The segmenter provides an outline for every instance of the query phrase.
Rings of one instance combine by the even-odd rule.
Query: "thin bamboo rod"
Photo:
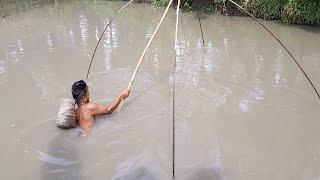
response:
[[[199,11],[199,0],[197,2],[197,15],[200,27],[202,38],[202,42],[204,47],[205,46],[205,42],[204,37],[202,25],[200,18]]]
[[[172,109],[173,107],[172,116],[172,154],[172,172],[173,180],[175,177],[175,100],[176,94],[175,96],[176,88],[176,78],[175,74],[176,72],[176,62],[178,46],[177,47],[178,35],[179,18],[180,4],[180,0],[178,0],[178,5],[176,11],[176,17],[175,36],[175,40],[174,44],[175,54],[173,65],[173,84],[172,103]]]
[[[139,68],[146,53],[149,47],[158,31],[163,21],[166,16],[169,9],[173,1],[174,0],[170,0],[169,4],[168,4],[166,9],[156,29],[150,39],[141,55],[137,64],[134,72],[127,88],[127,90],[131,90],[131,88],[133,84],[135,78]],[[117,109],[118,113],[120,111],[124,103],[124,99],[123,98],[119,105]]]
[[[318,91],[317,90],[309,77],[303,69],[302,67],[293,55],[289,50],[282,42],[279,38],[272,33],[263,23],[256,18],[249,12],[243,8],[243,7],[236,3],[232,0],[228,0],[237,7],[242,10],[248,15],[252,18],[259,24],[275,39],[285,50],[293,60],[295,63],[299,68],[302,72],[311,85],[320,100],[320,95]]]
[[[175,31],[175,38],[174,47],[176,51],[177,45],[177,41],[178,37],[177,33],[178,35],[178,29],[179,19],[180,5],[181,1],[179,0],[178,1],[178,5],[176,9],[176,24],[175,28],[176,26]]]
[[[97,50],[99,44],[101,40],[107,29],[113,21],[120,13],[123,9],[127,7],[129,4],[133,2],[133,0],[130,0],[129,2],[125,4],[122,8],[121,7],[109,22],[104,29],[103,33],[101,34],[99,39],[96,45],[91,59],[90,62],[87,72],[86,76],[86,80],[88,80],[88,77],[90,72],[91,66]]]

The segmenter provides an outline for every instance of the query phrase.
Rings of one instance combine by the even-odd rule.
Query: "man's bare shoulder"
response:
[[[87,103],[84,108],[84,110],[85,112],[90,114],[93,115],[107,115],[109,111],[108,112],[108,107],[106,106],[102,106],[95,103]]]
[[[85,106],[87,110],[92,111],[96,110],[99,106],[98,104],[94,103],[87,103]]]

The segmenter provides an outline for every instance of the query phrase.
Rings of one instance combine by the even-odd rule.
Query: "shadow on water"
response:
[[[81,171],[81,161],[79,157],[79,147],[77,147],[76,141],[78,141],[79,137],[73,137],[71,138],[63,132],[58,132],[51,140],[48,144],[48,149],[46,153],[45,152],[37,151],[37,158],[43,162],[41,170],[41,179],[80,179],[83,173],[79,171]]]
[[[320,28],[318,27],[311,26],[307,25],[293,24],[287,24],[280,21],[274,21],[276,25],[277,24],[278,26],[285,27],[291,27],[298,28],[307,32],[318,34],[320,33]]]
[[[128,160],[121,163],[119,165],[116,169],[116,174],[112,178],[112,179],[117,180],[125,180],[129,179],[134,180],[146,180],[165,179],[169,179],[169,177],[158,165],[153,163],[155,160],[152,155],[152,154],[146,151],[141,154],[137,156],[133,157]]]
[[[126,174],[121,176],[114,177],[115,180],[125,180],[129,179],[136,180],[153,180],[157,179],[157,177],[149,172],[149,170],[145,167],[141,167],[139,168],[130,170],[129,172],[126,172]]]
[[[227,179],[225,175],[223,175],[220,169],[204,168],[202,169],[201,169],[192,174],[188,175],[185,175],[187,176],[182,178],[182,179],[187,180],[225,180]]]

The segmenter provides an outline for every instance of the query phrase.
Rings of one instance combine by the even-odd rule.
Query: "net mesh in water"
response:
[[[71,99],[65,98],[61,98],[60,103],[61,103],[59,111],[57,115],[56,124],[56,126],[60,128],[65,129],[73,128],[77,126],[77,122],[75,108],[75,101]]]

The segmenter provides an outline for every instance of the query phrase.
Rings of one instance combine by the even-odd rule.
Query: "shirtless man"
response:
[[[108,115],[112,113],[118,106],[120,103],[122,99],[126,99],[129,95],[130,91],[129,90],[125,90],[121,92],[115,100],[108,106],[104,106],[89,102],[90,97],[88,88],[86,84],[83,80],[79,81],[75,82],[72,87],[72,94],[77,104],[76,114],[80,127],[84,130],[86,134],[90,133],[90,132],[93,127],[96,115]]]

